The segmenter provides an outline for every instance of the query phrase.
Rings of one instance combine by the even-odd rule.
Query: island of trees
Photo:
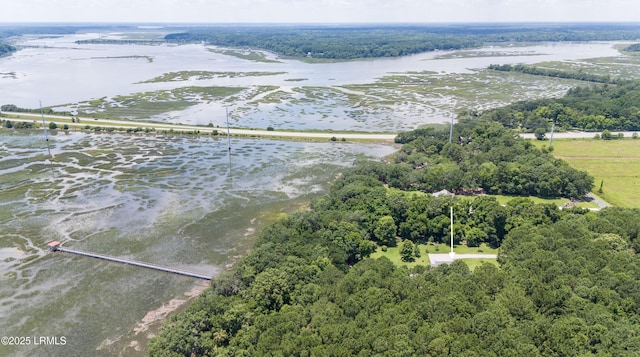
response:
[[[7,55],[16,51],[16,49],[15,47],[1,41],[0,42],[0,57]]]
[[[197,27],[166,35],[164,40],[172,42],[204,42],[208,44],[220,46],[264,49],[280,55],[299,58],[310,57],[317,59],[342,60],[348,59],[401,56],[436,50],[453,50],[465,48],[478,47],[488,43],[567,41],[589,41],[634,40],[640,37],[640,28],[633,24],[452,24],[448,25],[379,25],[301,26],[217,26]]]
[[[640,43],[635,43],[637,44],[633,44],[625,48],[624,50],[630,52],[639,52],[640,50]]]
[[[617,78],[613,78],[609,75],[598,75],[585,73],[584,71],[577,71],[571,72],[554,69],[544,68],[520,64],[512,65],[507,64],[503,65],[490,65],[488,68],[492,70],[511,72],[518,72],[526,74],[543,76],[578,80],[599,83],[615,84],[619,82],[625,82]]]

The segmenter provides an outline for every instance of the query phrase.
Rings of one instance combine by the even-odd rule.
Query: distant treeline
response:
[[[625,51],[634,52],[640,52],[640,43],[636,43],[629,46],[624,49]]]
[[[219,46],[261,48],[284,56],[297,57],[310,57],[324,59],[346,59],[401,56],[436,50],[452,50],[482,46],[487,43],[563,41],[604,41],[637,39],[640,35],[640,27],[636,25],[614,24],[515,24],[460,24],[435,26],[431,25],[376,26],[225,26],[192,28],[184,32],[170,34],[164,37],[167,41],[178,42],[202,42]]]
[[[640,82],[627,82],[616,85],[599,85],[591,87],[578,87],[570,89],[565,97],[553,99],[543,99],[518,102],[504,107],[491,110],[481,113],[471,113],[470,117],[477,116],[484,121],[497,121],[510,128],[521,129],[528,131],[533,131],[537,128],[549,129],[553,121],[561,129],[577,129],[589,131],[615,130],[636,131],[640,130]]]
[[[4,43],[0,41],[0,57],[11,53],[16,51],[16,48],[8,44]]]
[[[6,104],[1,106],[0,107],[0,111],[6,112],[25,113],[35,113],[40,114],[40,109],[32,109],[22,108],[12,104]],[[65,112],[57,112],[53,110],[50,108],[43,108],[43,113],[46,114],[56,114],[61,115],[65,114],[69,114],[71,113]]]
[[[601,75],[589,74],[579,70],[574,72],[543,68],[519,64],[513,65],[507,64],[501,65],[492,64],[488,68],[492,70],[510,72],[518,72],[526,74],[543,76],[561,78],[601,83],[617,84],[621,79],[613,78],[609,75]]]
[[[403,56],[440,49],[445,50],[461,49],[478,46],[482,43],[473,38],[457,36],[453,34],[439,34],[411,28],[330,28],[258,27],[241,27],[229,29],[211,28],[195,30],[184,33],[172,34],[165,36],[166,40],[174,42],[204,42],[220,46],[258,48],[268,50],[284,56],[295,57],[309,57],[325,59],[346,59]]]

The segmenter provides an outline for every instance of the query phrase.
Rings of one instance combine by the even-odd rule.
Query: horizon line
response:
[[[456,21],[414,22],[410,21],[402,22],[363,21],[349,22],[278,22],[210,22],[197,21],[189,22],[167,21],[141,21],[137,22],[125,21],[77,21],[73,22],[65,21],[22,21],[8,22],[0,21],[0,26],[11,25],[73,25],[77,26],[96,25],[169,25],[173,26],[182,25],[438,25],[489,24],[501,25],[504,24],[527,24],[531,25],[540,24],[617,24],[640,25],[640,21],[578,21],[574,20],[568,21],[536,21],[530,20],[528,21]]]

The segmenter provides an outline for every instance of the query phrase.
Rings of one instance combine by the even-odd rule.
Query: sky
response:
[[[103,22],[202,23],[432,23],[455,22],[640,22],[640,1],[636,0],[224,0],[4,0],[0,0],[0,23],[31,22]]]

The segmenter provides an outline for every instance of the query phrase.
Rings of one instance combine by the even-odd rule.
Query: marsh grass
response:
[[[242,72],[226,72],[204,71],[197,71],[186,71],[170,72],[154,78],[137,83],[155,83],[194,80],[207,80],[219,78],[230,78],[253,77],[268,76],[286,74],[286,72],[260,72],[256,71]]]
[[[257,62],[268,63],[282,63],[281,61],[269,59],[263,52],[251,50],[224,49],[209,48],[208,51],[226,55],[234,57],[241,59],[246,60]]]

